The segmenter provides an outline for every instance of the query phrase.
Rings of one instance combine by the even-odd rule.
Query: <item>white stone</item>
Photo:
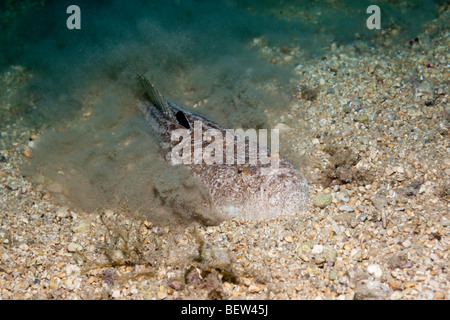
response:
[[[377,264],[369,264],[367,268],[367,272],[373,276],[377,279],[380,279],[383,273],[382,268]]]
[[[323,245],[314,245],[314,246],[311,252],[314,254],[320,254],[322,253],[324,249]]]

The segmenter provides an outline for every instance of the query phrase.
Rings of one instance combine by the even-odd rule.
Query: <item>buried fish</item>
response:
[[[289,216],[305,210],[308,199],[308,184],[301,172],[283,156],[254,141],[201,116],[183,109],[179,106],[165,99],[143,75],[137,74],[144,91],[145,99],[141,100],[138,107],[151,127],[159,136],[162,148],[166,151],[166,160],[170,161],[172,165],[181,164],[189,168],[191,175],[201,180],[206,188],[211,208],[216,212],[218,219],[213,224],[226,220],[233,219],[251,220],[256,219],[268,219],[284,216]]]

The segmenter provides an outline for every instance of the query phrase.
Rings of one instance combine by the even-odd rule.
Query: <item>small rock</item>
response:
[[[399,166],[397,167],[396,167],[395,171],[398,173],[404,173],[405,171],[405,169],[403,167]]]
[[[326,125],[327,123],[327,119],[324,118],[319,121],[319,125],[322,127]]]
[[[422,184],[419,190],[419,194],[432,194],[434,190],[434,183],[430,181],[427,181],[423,184]]]
[[[324,246],[322,245],[314,245],[314,246],[311,252],[314,254],[321,254],[323,252],[324,248]]]
[[[354,290],[355,294],[354,299],[357,300],[371,300],[376,299],[376,300],[385,298],[384,297],[384,292],[379,289],[375,288],[370,288],[366,285],[360,284]]]
[[[86,233],[90,232],[91,225],[89,221],[82,219],[72,227],[72,231],[75,233]]]
[[[301,253],[299,253],[299,257],[305,262],[309,262],[310,261],[309,257],[305,254]]]
[[[342,205],[344,206],[340,206],[339,209],[341,211],[353,212],[354,211],[354,207],[349,205]]]
[[[392,175],[395,171],[393,168],[388,166],[387,168],[386,166],[385,172],[387,176],[388,176]]]
[[[28,158],[31,158],[32,156],[32,152],[30,148],[25,148],[23,152],[23,155]]]
[[[121,294],[120,291],[121,290],[114,290],[112,293],[112,298],[119,298]]]
[[[324,257],[322,256],[324,255],[319,254],[321,255],[318,255],[314,256],[314,261],[318,266],[319,264],[319,266],[324,264],[326,261]]]
[[[423,290],[425,291],[420,292],[418,296],[418,299],[421,300],[433,300],[434,296],[434,294],[432,290]]]
[[[6,188],[7,187],[11,190],[18,190],[20,187],[21,186],[19,182],[17,181],[10,181],[10,182],[6,184]]]
[[[382,210],[387,206],[387,200],[385,196],[381,195],[377,195],[373,198],[372,199],[372,203],[377,209],[381,211]]]
[[[368,215],[368,213],[366,212],[364,213],[359,216],[358,217],[357,219],[362,222],[363,222],[367,219]]]
[[[177,291],[181,290],[184,286],[183,282],[181,281],[176,280],[174,281],[169,282],[169,287]]]
[[[395,291],[390,295],[390,299],[395,300],[399,300],[403,298],[403,293],[400,291]]]
[[[355,261],[361,262],[363,259],[362,255],[362,251],[360,250],[356,250],[355,248],[353,251],[352,249],[351,256],[352,260]]]
[[[424,81],[419,84],[418,89],[419,94],[423,95],[432,96],[433,96],[434,92],[434,88],[431,83],[427,82],[428,81]]]
[[[338,201],[341,201],[347,203],[350,199],[350,198],[347,192],[344,192],[341,191],[337,192],[335,196]]]
[[[84,248],[80,245],[76,243],[72,242],[68,245],[67,250],[70,252],[81,252],[83,249]]]
[[[369,119],[368,115],[364,113],[362,114],[360,114],[354,117],[354,121],[357,122],[367,122]]]
[[[442,291],[435,291],[434,294],[433,298],[436,300],[440,300],[445,298],[445,293]]]
[[[287,242],[292,243],[293,241],[293,237],[289,235],[288,235],[284,237],[284,240]]]
[[[319,194],[314,197],[312,201],[313,201],[313,205],[320,208],[324,208],[330,204],[331,204],[332,200],[332,195],[330,194]]]
[[[115,262],[120,264],[121,263],[125,260],[125,256],[123,252],[120,250],[114,250],[112,253],[111,257],[113,260]]]
[[[167,297],[167,293],[164,286],[160,286],[160,289],[157,294],[157,298],[160,300],[162,300],[166,298]]]
[[[253,293],[257,293],[261,291],[262,289],[261,287],[257,285],[251,284],[248,288],[248,292]]]
[[[338,278],[338,274],[337,273],[334,269],[330,271],[329,275],[329,279],[332,281],[337,279]]]
[[[51,280],[49,284],[50,291],[51,290],[57,290],[59,286],[58,282],[55,278]]]
[[[413,281],[407,281],[404,283],[404,287],[405,289],[409,288],[414,287],[417,285],[417,282]]]
[[[382,268],[377,264],[369,264],[367,268],[367,272],[373,276],[377,279],[381,279],[382,273]]]
[[[70,214],[68,210],[68,207],[64,206],[65,207],[58,208],[56,211],[56,216],[59,218],[67,218],[71,215]]]
[[[344,276],[342,276],[338,278],[339,283],[345,285],[347,285],[348,281],[348,277]]]
[[[411,247],[412,243],[408,238],[407,240],[403,241],[402,244],[403,247],[407,248]]]
[[[232,263],[231,260],[229,253],[221,248],[217,247],[214,246],[214,247],[204,250],[203,254],[203,258],[208,264],[217,268],[225,270],[229,268]]]
[[[337,257],[337,253],[332,246],[327,245],[325,246],[324,246],[322,254],[321,254],[327,262],[335,263]]]

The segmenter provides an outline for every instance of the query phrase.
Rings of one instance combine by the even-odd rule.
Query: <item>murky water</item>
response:
[[[187,195],[182,182],[184,175],[169,168],[162,158],[150,131],[136,110],[136,71],[146,74],[162,92],[199,113],[229,127],[255,128],[273,125],[264,111],[279,112],[286,110],[296,86],[293,75],[296,66],[317,59],[337,46],[352,46],[352,54],[369,51],[373,47],[390,47],[413,40],[423,24],[435,17],[439,1],[377,1],[381,10],[381,29],[368,30],[366,22],[370,15],[366,11],[372,1],[133,1],[125,3],[120,1],[30,1],[4,2],[0,5],[2,22],[0,67],[5,72],[15,65],[16,78],[23,80],[8,83],[18,93],[10,98],[6,89],[2,94],[9,102],[0,106],[2,132],[7,130],[6,124],[19,122],[24,126],[44,129],[28,172],[38,181],[57,188],[61,201],[69,201],[87,210],[108,206],[118,198],[126,198],[152,215],[164,216],[159,202],[153,198],[154,176],[165,174],[174,194]],[[74,3],[80,8],[80,29],[69,29],[67,8]],[[180,201],[193,201],[190,197],[179,196]]]

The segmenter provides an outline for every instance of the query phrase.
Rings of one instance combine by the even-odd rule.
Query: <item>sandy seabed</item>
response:
[[[17,123],[1,133],[0,192],[0,299],[343,299],[448,299],[450,294],[449,245],[450,224],[449,195],[450,168],[448,123],[450,112],[448,102],[450,43],[448,29],[439,27],[448,15],[447,11],[439,19],[428,24],[417,40],[400,47],[386,46],[379,50],[349,46],[331,48],[326,58],[298,66],[293,81],[299,85],[289,108],[284,114],[268,115],[273,125],[281,129],[281,144],[287,157],[300,165],[310,182],[310,201],[307,211],[292,217],[266,221],[228,221],[214,227],[194,226],[180,227],[158,226],[147,221],[133,220],[124,208],[90,215],[58,206],[50,194],[20,175],[20,168],[32,151],[29,141],[40,137]],[[2,81],[9,89],[2,94],[2,107],[6,108],[8,100],[23,73],[20,67],[13,67],[2,75]],[[289,61],[289,50],[284,50],[284,61]]]

